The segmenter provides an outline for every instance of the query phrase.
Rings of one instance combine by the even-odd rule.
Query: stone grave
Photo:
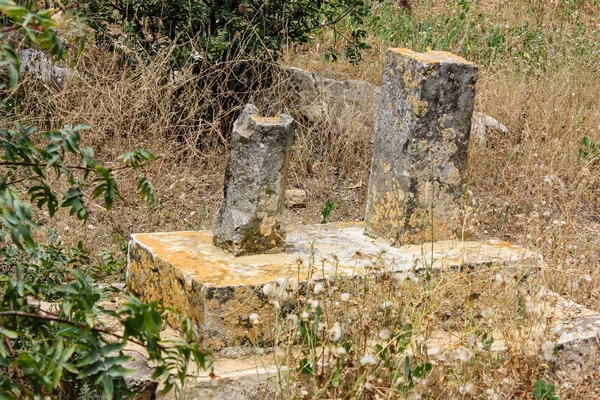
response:
[[[271,321],[274,310],[265,288],[276,281],[278,287],[306,290],[308,282],[336,278],[336,285],[341,286],[367,274],[378,274],[374,259],[388,266],[386,273],[411,275],[426,270],[434,274],[455,269],[500,266],[517,269],[520,277],[534,270],[543,262],[535,252],[498,240],[466,240],[461,228],[461,204],[477,73],[477,66],[447,52],[416,53],[406,49],[390,49],[387,56],[380,102],[365,222],[284,227],[280,219],[285,198],[289,158],[295,123],[290,116],[261,117],[254,106],[248,105],[234,125],[225,181],[224,199],[215,219],[213,230],[133,234],[129,245],[127,279],[128,289],[144,301],[158,301],[181,310],[197,325],[205,348],[214,352],[217,371],[223,379],[216,383],[209,376],[192,381],[188,398],[262,398],[259,388],[267,384],[269,377],[280,372],[269,357],[248,355],[275,344],[274,327],[269,323],[253,324],[251,316],[262,321]],[[568,357],[564,360],[585,356],[596,349],[592,343],[600,329],[600,315],[552,294],[541,293],[539,301],[556,308],[555,314],[564,318],[568,326],[558,343]],[[440,337],[437,353],[454,344],[452,338]],[[311,276],[307,266],[318,262],[320,273]],[[238,357],[233,362],[222,357]]]
[[[215,351],[269,346],[273,344],[273,330],[268,324],[254,325],[249,320],[250,314],[258,314],[262,321],[268,319],[272,311],[262,287],[267,283],[291,279],[301,286],[307,279],[306,262],[300,262],[304,256],[322,263],[323,274],[335,273],[342,281],[373,272],[371,258],[378,257],[393,267],[393,272],[414,273],[432,266],[436,271],[467,266],[502,265],[536,266],[540,260],[536,254],[524,248],[498,240],[464,241],[458,233],[460,206],[474,98],[474,85],[477,73],[476,66],[459,57],[443,52],[416,53],[405,49],[391,49],[388,53],[381,96],[365,224],[353,223],[282,227],[281,216],[285,193],[290,149],[295,123],[287,114],[272,118],[261,117],[254,106],[248,104],[234,126],[225,182],[224,200],[215,220],[213,231],[134,234],[129,248],[128,289],[145,301],[159,301],[178,308],[195,322],[203,337],[205,346]],[[381,243],[394,243],[382,256]],[[427,244],[432,239],[444,239]]]

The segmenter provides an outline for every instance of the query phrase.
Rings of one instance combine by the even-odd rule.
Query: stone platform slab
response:
[[[176,307],[193,320],[203,336],[205,346],[213,351],[244,346],[270,346],[273,342],[274,326],[253,324],[248,316],[255,314],[263,321],[270,321],[273,312],[263,289],[264,285],[277,280],[295,278],[302,285],[310,274],[308,265],[314,265],[312,280],[326,279],[333,273],[342,280],[380,271],[413,273],[431,266],[433,271],[488,265],[505,265],[509,264],[535,266],[541,261],[537,253],[499,240],[475,241],[447,241],[395,248],[364,235],[363,225],[358,223],[339,223],[337,224],[298,226],[289,228],[284,253],[253,255],[236,257],[213,245],[211,231],[134,234],[129,247],[127,281],[128,289],[145,301],[159,301],[168,306]]]

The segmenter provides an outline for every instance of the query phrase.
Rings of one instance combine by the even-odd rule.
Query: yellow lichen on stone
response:
[[[389,51],[400,56],[414,59],[421,62],[432,63],[442,63],[446,62],[453,63],[458,63],[470,65],[474,64],[474,63],[452,53],[444,51],[428,51],[425,53],[419,53],[409,49],[405,48],[391,48]]]
[[[420,84],[419,80],[414,77],[411,73],[409,69],[405,69],[403,74],[402,76],[405,88],[408,89],[416,89]]]
[[[428,102],[426,101],[421,100],[414,96],[410,94],[409,94],[407,99],[412,105],[413,113],[418,116],[422,117],[427,113],[428,107]]]
[[[265,117],[253,115],[251,118],[252,118],[252,120],[258,123],[275,123],[279,122],[279,118],[277,117]]]

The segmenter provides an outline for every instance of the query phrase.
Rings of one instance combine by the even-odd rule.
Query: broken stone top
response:
[[[276,135],[282,131],[278,130],[272,130],[270,129],[266,131],[263,128],[273,127],[278,125],[282,125],[286,126],[295,123],[292,117],[286,114],[281,114],[276,117],[265,117],[258,115],[258,110],[254,105],[248,104],[234,124],[234,128],[233,135],[238,134],[247,138],[251,134],[258,128],[264,137],[264,133]]]
[[[285,197],[285,191],[291,146],[295,125],[293,118],[284,114],[274,117],[259,117],[257,108],[249,103],[234,124],[225,181],[224,200],[215,219],[214,228],[214,244],[235,255],[270,253],[283,251],[286,231],[280,221]]]
[[[419,53],[409,49],[405,48],[393,48],[388,50],[390,53],[397,54],[406,57],[415,59],[416,61],[428,63],[454,63],[471,65],[475,65],[474,63],[467,60],[457,55],[444,51],[429,51],[425,53]]]

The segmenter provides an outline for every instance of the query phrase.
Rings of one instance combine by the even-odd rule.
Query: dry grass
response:
[[[491,136],[485,144],[472,143],[469,162],[469,186],[471,193],[468,226],[481,235],[499,237],[540,251],[547,263],[544,273],[526,286],[500,285],[487,275],[443,277],[424,291],[422,286],[409,284],[405,298],[394,307],[427,337],[427,333],[450,327],[463,343],[478,326],[469,325],[469,305],[465,303],[464,293],[479,293],[484,302],[471,307],[501,310],[514,303],[519,291],[537,293],[543,285],[595,310],[600,310],[600,160],[579,157],[584,135],[600,144],[600,54],[594,44],[599,37],[597,2],[562,1],[482,1],[483,22],[464,29],[463,35],[449,45],[448,49],[480,61],[476,109],[501,121],[510,128],[507,136]],[[102,160],[114,160],[117,155],[137,147],[145,147],[161,157],[149,169],[159,202],[154,211],[142,207],[135,198],[132,180],[123,175],[122,188],[126,200],[109,213],[96,206],[91,209],[89,227],[78,225],[64,214],[54,223],[68,243],[84,240],[93,253],[105,247],[116,249],[115,242],[133,232],[186,230],[209,227],[221,196],[226,149],[220,127],[198,120],[199,113],[215,100],[207,86],[195,86],[199,79],[187,69],[174,79],[164,72],[160,59],[145,67],[130,69],[123,66],[122,59],[98,49],[90,49],[78,65],[76,74],[59,91],[33,82],[23,84],[24,107],[18,111],[43,129],[71,122],[89,124],[94,129],[82,140],[95,149]],[[303,124],[295,141],[289,186],[308,190],[308,208],[301,210],[286,210],[285,217],[289,223],[318,223],[322,206],[328,198],[337,204],[332,220],[360,220],[363,216],[373,131],[353,129],[352,118],[342,123],[332,114],[317,127]],[[473,398],[489,398],[485,391],[491,388],[503,398],[529,398],[534,379],[547,373],[537,355],[526,354],[516,345],[499,358],[486,353],[464,370],[437,364],[437,376],[453,375],[445,389],[436,391],[435,385],[418,389],[424,396],[458,398],[460,387],[471,381],[476,387]],[[393,38],[372,35],[364,62],[355,67],[344,61],[325,65],[321,60],[331,41],[325,33],[303,48],[288,49],[284,62],[339,79],[362,79],[378,85],[381,75],[383,55],[387,46],[426,46],[425,41],[401,42]],[[562,385],[561,398],[597,398],[594,372],[577,377],[551,378]],[[485,35],[481,29],[494,26],[505,27],[504,54],[493,58],[481,48],[468,48],[469,39]],[[519,337],[523,332],[510,314],[486,323],[509,343],[525,343]],[[444,7],[443,2],[425,1],[413,6],[413,21],[422,21],[458,11]],[[526,31],[511,30],[527,23],[542,39],[529,47],[522,45]],[[445,315],[453,310],[462,312],[428,323],[424,316]],[[357,369],[365,378],[376,375],[374,371]],[[180,103],[173,104],[173,94],[179,93]],[[384,300],[377,298],[372,304],[381,304]],[[578,32],[578,24],[588,29]]]

